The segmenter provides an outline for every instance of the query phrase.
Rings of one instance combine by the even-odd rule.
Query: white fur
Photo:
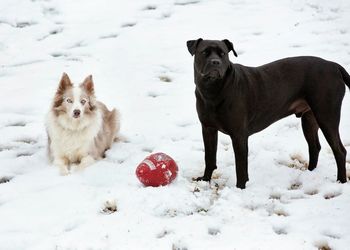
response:
[[[76,119],[72,118],[67,115],[61,115],[57,117],[50,111],[47,117],[47,131],[51,139],[50,147],[51,155],[53,159],[53,164],[60,168],[61,174],[65,175],[69,173],[68,162],[73,162],[80,161],[79,165],[74,165],[78,169],[82,169],[94,162],[94,159],[89,155],[95,138],[100,130],[102,123],[102,115],[98,109],[93,117],[81,117],[79,124]]]
[[[56,116],[52,110],[48,113],[46,125],[48,134],[51,142],[49,146],[49,149],[54,165],[58,166],[62,175],[65,175],[69,173],[69,163],[79,162],[79,165],[73,165],[77,170],[82,169],[94,162],[94,158],[90,154],[93,146],[94,140],[101,128],[103,120],[101,111],[98,108],[93,115],[87,116],[84,115],[84,109],[81,101],[82,91],[80,87],[75,86],[73,89],[73,98],[69,99],[73,102],[68,104],[67,113]],[[73,115],[74,110],[80,110],[80,118],[74,118]],[[64,97],[65,102],[70,97]]]
[[[96,160],[103,158],[106,150],[110,148],[119,130],[119,125],[118,112],[115,108],[111,111],[101,102],[96,101],[94,93],[94,88],[91,74],[86,78],[83,83],[78,86],[73,86],[67,74],[64,73],[61,79],[56,93],[54,99],[52,107],[47,116],[46,123],[48,137],[49,141],[48,143],[49,155],[54,165],[58,166],[62,174],[65,175],[69,173],[69,166],[76,170],[80,170],[91,164]],[[80,111],[79,114],[74,111]]]
[[[82,111],[83,111],[83,106],[80,101],[81,100],[80,98],[82,93],[81,88],[75,86],[73,89],[73,102],[71,106],[70,113],[72,117],[73,115],[73,111],[75,110],[79,110],[81,112],[81,116],[84,115]]]

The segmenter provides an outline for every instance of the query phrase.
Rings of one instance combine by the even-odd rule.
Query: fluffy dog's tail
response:
[[[128,143],[129,141],[125,136],[119,133],[120,129],[120,124],[121,116],[120,112],[116,109],[113,109],[110,113],[110,118],[109,118],[111,121],[115,121],[115,133],[114,137],[113,142],[123,142]]]
[[[118,110],[114,108],[113,110],[109,112],[108,117],[108,122],[110,125],[112,129],[114,135],[113,140],[113,142],[118,142],[121,140],[121,136],[119,135],[120,127],[120,114]]]
[[[350,90],[350,76],[348,72],[341,66],[339,64],[339,69],[341,73],[343,79],[345,83],[349,88]]]

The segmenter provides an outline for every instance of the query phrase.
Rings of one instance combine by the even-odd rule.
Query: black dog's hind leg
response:
[[[205,153],[205,171],[203,176],[196,179],[198,181],[210,181],[213,171],[217,168],[216,163],[217,144],[218,142],[218,130],[213,128],[207,127],[206,128],[203,124],[202,127],[202,134],[204,143]]]
[[[301,119],[302,123],[302,127],[305,138],[308,144],[309,150],[309,164],[308,169],[311,171],[316,168],[321,147],[319,140],[318,133],[319,127],[315,118],[311,110],[305,113],[304,113]]]
[[[320,127],[327,141],[332,149],[334,155],[336,160],[337,166],[337,181],[340,181],[341,183],[345,183],[347,182],[346,173],[346,154],[347,152],[341,141],[338,129],[338,124],[340,123],[335,122],[331,124],[319,122]]]
[[[237,137],[231,137],[235,155],[236,169],[236,174],[237,182],[236,184],[237,188],[245,189],[246,183],[249,180],[248,175],[248,137],[241,136]]]
[[[324,98],[324,96],[314,96],[311,100],[310,106],[314,114],[318,124],[332,150],[335,157],[336,162],[337,166],[337,180],[344,184],[347,180],[346,175],[346,150],[341,141],[339,133],[339,127],[341,112],[341,105],[342,101],[345,91],[345,87],[343,83],[340,83],[338,88],[334,87],[333,86],[332,91],[327,91],[327,103],[323,102],[316,102],[319,101],[317,98]],[[318,103],[322,104],[316,105]]]

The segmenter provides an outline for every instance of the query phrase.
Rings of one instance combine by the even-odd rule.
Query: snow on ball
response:
[[[140,182],[147,186],[151,186],[155,187],[162,186],[166,185],[170,183],[177,177],[178,167],[175,161],[171,157],[164,153],[154,153],[145,158],[138,166],[136,170],[136,175]]]

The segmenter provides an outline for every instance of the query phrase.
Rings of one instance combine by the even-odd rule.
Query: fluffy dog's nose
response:
[[[211,59],[211,64],[217,66],[221,65],[221,60],[217,59]]]
[[[77,109],[76,109],[74,110],[73,111],[73,116],[76,118],[80,116],[81,111]]]

